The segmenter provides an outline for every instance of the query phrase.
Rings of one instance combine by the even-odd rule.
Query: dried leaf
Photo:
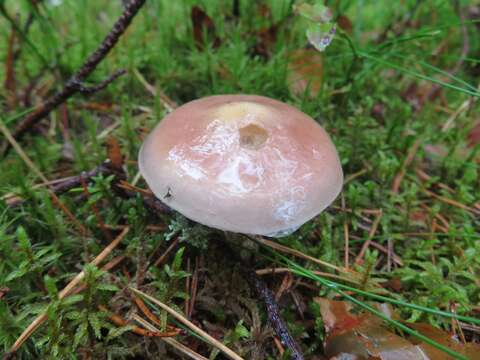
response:
[[[350,34],[354,33],[353,32],[353,25],[350,19],[345,15],[339,15],[336,20],[337,24],[341,29]]]
[[[208,39],[213,39],[213,47],[216,48],[220,45],[221,41],[216,35],[215,25],[212,19],[207,15],[205,11],[198,6],[193,6],[191,10],[191,18],[193,26],[193,34],[196,46],[200,50],[205,49],[205,36]]]
[[[406,339],[394,333],[387,328],[380,319],[369,313],[363,313],[355,314],[351,312],[351,307],[347,302],[329,300],[324,298],[315,298],[314,301],[319,304],[326,332],[325,353],[329,358],[344,359],[369,359],[392,360],[446,360],[452,358],[443,352],[430,345],[423,343],[417,344],[412,341],[416,339]],[[474,358],[480,351],[480,345],[471,343],[463,345],[444,332],[428,324],[407,324],[412,328],[435,341],[469,358]],[[383,307],[382,312],[386,313],[390,318],[395,318],[395,314],[392,309]]]
[[[308,88],[309,94],[308,92],[309,97],[313,98],[317,97],[321,89],[323,74],[323,67],[322,56],[316,51],[312,49],[302,49],[294,51],[289,57],[287,80],[288,86],[291,93],[298,96],[303,96]]]
[[[351,330],[359,326],[364,321],[361,317],[355,316],[350,314],[351,306],[348,302],[330,300],[325,298],[314,298],[314,301],[319,304],[326,332],[330,336],[334,336]]]
[[[472,343],[463,344],[454,337],[440,329],[436,328],[429,324],[416,323],[414,324],[408,324],[409,327],[414,329],[433,340],[470,359],[478,358],[480,351],[480,344]],[[425,354],[429,359],[436,360],[450,360],[451,357],[439,350],[428,344],[422,343],[417,346],[425,353]]]

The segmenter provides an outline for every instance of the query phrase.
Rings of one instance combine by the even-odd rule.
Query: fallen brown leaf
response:
[[[350,304],[342,301],[336,301],[324,298],[315,298],[314,301],[319,305],[326,332],[325,347],[325,353],[329,359],[369,359],[392,360],[444,360],[451,359],[450,356],[430,345],[420,342],[413,342],[417,339],[404,338],[394,333],[383,323],[381,319],[369,313],[354,313]],[[433,340],[470,359],[474,359],[480,352],[480,345],[472,343],[462,344],[443,331],[428,324],[409,324],[407,325]],[[377,306],[387,317],[396,318],[394,311],[391,307],[385,307],[381,304]]]
[[[319,94],[322,85],[323,67],[322,57],[319,52],[313,49],[301,49],[295,51],[289,55],[288,71],[287,76],[287,81],[290,91],[297,96],[303,96],[308,89],[310,98],[315,98]]]

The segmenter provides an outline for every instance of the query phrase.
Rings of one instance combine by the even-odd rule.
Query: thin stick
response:
[[[345,267],[348,271],[349,267],[349,229],[347,221],[347,219],[345,219],[343,224],[344,232],[344,239],[345,243],[344,248],[344,261]],[[341,206],[343,211],[344,211],[346,206],[345,202],[345,198],[343,194],[341,196]]]
[[[160,338],[159,340],[163,341],[173,347],[177,350],[194,360],[208,360],[208,359],[197,353],[181,343],[176,340],[172,338]],[[146,321],[142,318],[136,314],[131,317],[143,326],[148,330],[153,331],[159,331],[156,327]]]
[[[163,254],[155,261],[154,265],[155,267],[159,267],[170,253],[178,244],[180,239],[179,239],[178,235],[172,242]]]
[[[48,183],[49,181],[45,176],[36,166],[31,160],[18,143],[12,135],[1,119],[0,120],[0,130],[3,134],[7,140],[9,144],[10,144],[32,172],[34,172],[44,183]]]
[[[391,253],[391,261],[392,261],[398,265],[401,266],[403,266],[403,262],[400,257],[393,252],[393,249],[394,248],[390,249]],[[371,241],[370,245],[387,254],[388,256],[389,249],[378,243],[374,241]]]
[[[453,200],[437,194],[433,192],[426,189],[422,189],[426,194],[452,206],[471,212],[478,215],[480,212],[476,209]]]
[[[267,268],[256,270],[256,274],[260,276],[268,275],[272,275],[286,273],[290,273],[295,274],[295,273],[292,269],[285,267],[278,267],[276,268]],[[329,278],[340,280],[348,282],[359,285],[359,282],[353,279],[334,274],[322,272],[320,271],[310,271],[316,275],[324,277]]]
[[[149,337],[154,337],[163,338],[170,337],[178,335],[178,332],[174,331],[161,332],[159,331],[151,331],[145,330],[136,326],[134,326],[132,330],[135,334],[142,336]],[[112,312],[104,306],[100,305],[99,304],[98,309],[109,314],[109,318],[115,325],[120,326],[125,326],[129,325],[129,322],[121,317],[121,316]]]
[[[414,159],[417,153],[420,143],[421,145],[421,140],[419,139],[414,142],[414,143],[410,149],[407,156],[404,161],[400,170],[393,180],[392,188],[392,192],[397,193],[398,193],[402,181],[405,175],[407,169],[410,165]]]
[[[178,107],[178,104],[168,97],[164,92],[160,90],[158,92],[155,87],[148,83],[141,73],[135,68],[133,71],[134,74],[137,78],[152,96],[156,98],[158,97],[160,101],[165,108],[168,112],[172,112],[174,109]]]
[[[59,195],[81,185],[83,180],[89,182],[92,178],[101,174],[106,175],[112,174],[112,170],[108,163],[102,163],[102,164],[91,170],[80,174],[75,176],[71,176],[66,178],[53,180],[39,184],[33,186],[34,189],[43,187],[44,186],[49,187],[55,194]],[[21,197],[9,194],[7,194],[10,196],[1,198],[7,201],[7,205],[14,207],[20,205],[24,201]]]
[[[11,349],[10,348],[10,353],[15,353],[30,336],[47,320],[47,313],[43,312],[27,327],[15,342]],[[97,265],[107,257],[118,245],[121,241],[127,234],[129,230],[129,227],[126,227],[94,260],[92,260],[90,264]],[[67,285],[58,295],[58,299],[62,299],[69,295],[74,288],[82,281],[85,275],[85,271],[81,271],[75,278],[70,281]]]
[[[231,359],[236,360],[245,360],[220,342],[214,338],[180,314],[173,309],[168,306],[157,299],[139,290],[132,287],[129,287],[130,290],[142,296],[155,304],[161,308],[193,331],[200,335],[203,338],[211,345],[217,348],[227,356]]]
[[[245,262],[233,249],[228,240],[224,241],[225,246],[224,251],[227,251],[229,256],[230,257],[238,262],[242,263],[243,267],[239,271],[245,279],[251,290],[256,293],[263,303],[267,314],[270,325],[280,340],[292,353],[292,359],[297,360],[303,360],[304,358],[299,347],[290,333],[285,323],[281,317],[280,309],[271,290],[266,285],[257,275],[255,271],[251,270],[253,266]],[[251,239],[251,236],[243,235],[248,238]]]
[[[292,351],[292,360],[303,360],[304,357],[299,347],[291,335],[284,321],[280,316],[280,310],[278,305],[272,292],[259,277],[257,277],[254,271],[250,271],[250,279],[249,279],[258,295],[264,303],[267,309],[268,320],[284,345]]]
[[[346,270],[329,263],[305,254],[299,251],[277,243],[267,239],[260,237],[256,236],[254,237],[248,236],[248,238],[281,252],[289,254],[294,256],[308,260],[318,264],[335,270],[342,273],[346,273]]]
[[[380,210],[372,225],[367,239],[364,243],[359,254],[358,255],[355,260],[355,264],[359,264],[362,259],[372,240],[376,232],[380,222],[383,213],[382,210]]]

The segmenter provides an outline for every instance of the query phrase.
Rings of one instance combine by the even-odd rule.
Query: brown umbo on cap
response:
[[[325,130],[309,116],[289,105],[266,97],[251,95],[219,95],[192,101],[178,108],[163,119],[146,139],[139,154],[140,171],[151,189],[158,198],[188,218],[211,227],[234,232],[272,236],[279,236],[289,234],[325,209],[338,195],[342,187],[343,175],[337,151]]]

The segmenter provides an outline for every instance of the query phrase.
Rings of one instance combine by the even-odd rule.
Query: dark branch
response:
[[[125,68],[117,71],[97,85],[88,87],[80,83],[77,84],[79,92],[86,95],[89,95],[102,90],[108,86],[108,85],[119,77],[125,74],[126,72]]]
[[[249,281],[259,297],[265,305],[270,324],[284,346],[285,345],[291,351],[293,360],[304,360],[304,357],[298,345],[290,334],[288,329],[280,314],[280,310],[272,292],[260,278],[256,274],[254,271],[250,271],[249,277]]]
[[[58,195],[65,193],[74,188],[81,187],[83,183],[87,183],[91,182],[93,178],[99,175],[109,176],[110,175],[115,175],[115,179],[112,183],[112,188],[115,192],[115,193],[124,198],[134,198],[138,193],[120,186],[119,185],[120,180],[125,180],[125,176],[121,169],[120,170],[113,167],[109,161],[105,161],[105,162],[91,170],[66,179],[60,183],[54,184],[49,187],[51,191]],[[142,200],[146,208],[155,214],[172,212],[172,210],[166,205],[158,199],[153,196],[142,195]],[[25,199],[17,197],[6,201],[7,206],[11,208],[17,207],[25,202]]]
[[[105,38],[98,48],[91,54],[83,65],[66,83],[62,91],[54,95],[31,113],[18,125],[14,132],[14,137],[18,140],[36,124],[53,110],[77,92],[81,92],[82,87],[81,85],[90,74],[95,70],[98,65],[108,54],[118,41],[120,37],[125,31],[133,19],[145,2],[145,0],[130,0],[127,4],[122,14],[115,24],[110,32]],[[116,73],[117,75],[102,82],[97,88],[101,89],[103,88],[121,74]]]
[[[264,281],[260,279],[254,270],[252,264],[245,263],[246,261],[239,256],[229,241],[223,240],[223,251],[228,252],[228,256],[232,258],[237,262],[242,263],[243,266],[239,269],[252,291],[254,291],[263,303],[265,307],[270,325],[280,340],[282,344],[290,350],[292,360],[304,360],[304,357],[298,345],[290,333],[280,314],[280,309],[271,290],[267,286]]]
[[[57,195],[60,195],[74,188],[82,186],[82,182],[90,182],[92,178],[101,174],[105,175],[109,175],[113,173],[111,168],[107,162],[106,162],[87,172],[84,172],[79,175],[74,176],[70,177],[59,183],[50,186],[49,189]],[[25,202],[26,200],[19,197],[14,197],[6,200],[6,204],[11,208],[17,207]]]

